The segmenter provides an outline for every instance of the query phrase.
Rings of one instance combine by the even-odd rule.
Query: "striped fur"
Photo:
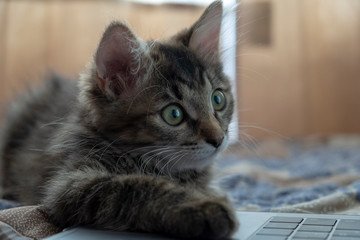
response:
[[[216,1],[192,27],[165,41],[142,41],[123,23],[113,22],[105,32],[94,58],[81,75],[79,84],[56,76],[51,76],[43,87],[34,88],[31,92],[10,105],[5,126],[2,133],[0,149],[3,166],[4,197],[29,204],[43,203],[45,209],[56,224],[61,227],[85,225],[104,229],[158,232],[186,238],[195,237],[216,238],[229,237],[237,229],[237,222],[232,208],[228,201],[209,187],[212,161],[227,146],[228,128],[234,106],[229,82],[222,72],[222,67],[218,57],[218,30],[213,31],[213,25],[218,29],[222,3]],[[178,106],[183,112],[184,120],[175,126],[167,123],[162,114],[168,104]],[[211,98],[215,90],[221,90],[225,97],[226,106],[218,111],[214,110]],[[199,41],[210,40],[204,47]]]

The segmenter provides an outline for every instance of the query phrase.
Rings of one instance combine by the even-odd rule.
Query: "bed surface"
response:
[[[268,141],[254,145],[243,147],[239,145],[233,145],[228,152],[218,159],[215,166],[215,174],[214,185],[224,190],[238,210],[245,211],[290,212],[319,213],[344,214],[360,214],[360,136],[341,136],[328,139],[314,139],[283,141]],[[10,239],[16,239],[11,237],[26,236],[36,239],[40,232],[43,238],[60,230],[55,228],[45,233],[40,229],[51,227],[44,212],[37,206],[21,207],[16,203],[0,200],[0,209],[9,209],[0,212],[0,236],[6,236]],[[25,220],[23,227],[13,229],[15,225]],[[26,221],[32,222],[35,227],[28,229]]]
[[[238,210],[321,213],[329,213],[360,214],[360,138],[356,136],[340,136],[329,139],[312,139],[297,141],[290,141],[285,143],[275,142],[270,144],[270,154],[257,153],[256,150],[244,157],[238,154],[229,154],[218,161],[217,178],[216,183],[225,190]],[[269,147],[263,144],[265,149]]]

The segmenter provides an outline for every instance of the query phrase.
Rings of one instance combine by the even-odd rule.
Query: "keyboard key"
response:
[[[360,240],[360,220],[342,219],[337,223],[337,219],[319,218],[284,217],[277,216],[272,218],[266,225],[253,236],[250,240],[284,240],[291,236],[291,239],[298,240],[326,240],[330,235],[332,240]]]
[[[269,222],[268,224],[263,227],[266,228],[271,228],[288,229],[295,229],[298,225],[298,223],[280,222]]]
[[[305,232],[299,231],[294,235],[294,239],[299,238],[313,238],[322,239],[326,239],[326,238],[328,235],[328,233],[318,232]]]
[[[330,239],[333,240],[359,240],[359,238],[357,237],[344,237],[334,236]]]
[[[343,219],[341,219],[338,224],[336,228],[336,229],[353,230],[360,230],[360,220]]]
[[[333,227],[331,226],[314,225],[302,225],[299,229],[299,231],[306,231],[323,232],[327,232],[327,233],[331,232],[331,231]]]
[[[335,230],[333,235],[335,236],[348,237],[359,237],[360,239],[360,231],[350,230]]]
[[[273,217],[270,222],[285,222],[294,223],[298,223],[302,222],[303,218],[297,217],[281,217],[275,216],[277,217]]]
[[[257,235],[247,240],[264,240],[264,237],[266,237],[266,240],[285,240],[288,238],[285,236],[267,236],[261,235]]]
[[[285,236],[289,236],[293,231],[289,229],[274,229],[264,228],[262,229],[255,234],[258,235],[274,235]]]
[[[322,238],[293,238],[293,240],[320,240],[324,238]],[[331,240],[333,240],[332,237]]]
[[[308,218],[304,221],[303,225],[316,225],[331,226],[335,225],[336,221],[336,219],[332,219],[318,218]]]
[[[309,237],[304,238],[300,238],[296,237],[298,238],[293,238],[293,240],[320,240],[324,238],[307,238]],[[331,240],[333,240],[332,237]]]

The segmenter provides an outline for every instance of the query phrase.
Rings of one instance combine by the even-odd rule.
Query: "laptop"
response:
[[[360,240],[360,215],[345,215],[311,214],[283,213],[257,212],[237,212],[237,216],[241,225],[232,238],[238,240],[282,240],[289,239],[300,240],[304,239],[311,240],[318,240],[322,239],[331,240]],[[99,240],[131,240],[170,239],[176,239],[171,237],[153,234],[139,233],[119,232],[99,230],[78,227],[74,228],[66,229],[62,232],[45,239],[48,240]]]

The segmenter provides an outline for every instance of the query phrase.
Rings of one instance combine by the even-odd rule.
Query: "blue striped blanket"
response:
[[[289,144],[287,156],[277,157],[252,156],[244,157],[238,154],[228,154],[217,161],[216,184],[226,191],[237,209],[241,210],[262,211],[328,213],[360,214],[360,141],[350,141],[351,144],[317,144],[313,147],[304,147],[297,144]]]

